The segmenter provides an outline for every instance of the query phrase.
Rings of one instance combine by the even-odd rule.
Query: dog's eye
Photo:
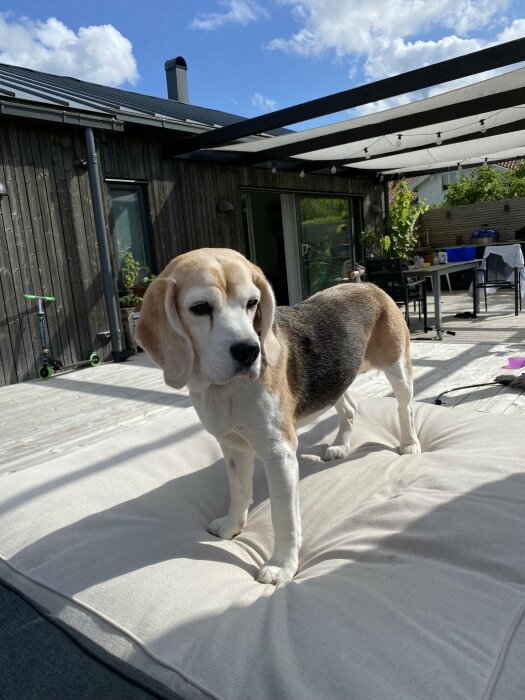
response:
[[[210,304],[206,302],[200,302],[191,307],[190,306],[190,311],[194,314],[198,316],[211,315],[212,311],[212,308]]]
[[[246,308],[249,310],[257,306],[258,303],[258,299],[256,298],[251,298],[247,303]]]

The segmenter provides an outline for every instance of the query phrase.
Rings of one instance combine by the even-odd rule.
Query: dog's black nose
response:
[[[230,346],[230,351],[234,359],[243,365],[248,367],[256,360],[259,355],[260,351],[259,345],[255,343],[245,342],[240,342]]]

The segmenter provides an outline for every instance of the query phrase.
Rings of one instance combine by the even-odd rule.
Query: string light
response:
[[[379,178],[379,182],[383,182],[384,181],[384,177],[383,173],[380,173]]]
[[[400,134],[398,134],[397,139],[395,143],[396,148],[400,148],[402,144],[402,135]]]
[[[482,118],[480,121],[480,131],[481,133],[485,133],[487,130],[487,125],[486,127],[485,122]]]
[[[441,132],[437,132],[436,139],[436,145],[440,146],[441,144],[442,146],[442,141]]]
[[[364,149],[365,159],[370,159],[370,153],[368,152],[368,148],[365,147]]]
[[[335,165],[336,164],[333,164],[330,171],[332,175],[336,174],[337,170],[337,169]]]
[[[461,173],[462,171],[462,166],[460,162],[457,163],[458,168],[457,166],[458,173]]]
[[[304,168],[302,169],[301,170],[299,174],[300,177],[303,178],[305,177],[305,173]]]

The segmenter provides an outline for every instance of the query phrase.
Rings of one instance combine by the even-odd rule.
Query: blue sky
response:
[[[517,0],[274,0],[265,2],[254,0],[150,0],[146,3],[92,0],[88,4],[61,0],[18,0],[12,4],[7,0],[0,10],[0,61],[113,85],[153,95],[166,96],[164,60],[181,55],[187,60],[190,102],[250,117],[424,65],[525,35],[525,5]],[[393,99],[380,107],[387,107],[399,103]]]

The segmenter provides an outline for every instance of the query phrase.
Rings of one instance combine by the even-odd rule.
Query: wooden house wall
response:
[[[40,358],[40,345],[35,302],[23,299],[23,292],[56,296],[56,302],[46,305],[48,341],[54,354],[66,364],[86,359],[91,351],[97,348],[97,333],[107,328],[102,293],[97,248],[87,170],[75,166],[75,161],[86,157],[82,131],[69,128],[51,128],[26,121],[2,119],[0,123],[0,178],[7,186],[9,196],[0,198],[0,384],[8,384],[36,377]]]
[[[40,353],[36,304],[23,298],[23,292],[56,296],[57,302],[47,305],[47,324],[49,343],[54,354],[66,364],[82,361],[94,350],[109,358],[109,344],[99,334],[108,329],[102,287],[98,251],[87,168],[80,163],[87,158],[83,129],[67,126],[52,126],[29,121],[2,118],[0,122],[0,180],[6,183],[9,195],[0,199],[0,386],[36,377]],[[246,252],[242,217],[241,188],[248,187],[363,196],[364,225],[379,226],[381,222],[370,213],[370,205],[380,202],[381,190],[367,182],[344,178],[280,173],[273,175],[265,169],[228,167],[164,158],[163,148],[168,137],[158,130],[127,127],[124,133],[98,132],[96,136],[102,177],[143,181],[147,194],[155,261],[158,272],[175,255],[197,247],[218,246],[231,247]],[[218,198],[232,201],[234,211],[223,213],[215,211]]]
[[[364,225],[378,227],[382,226],[381,215],[371,213],[371,204],[381,204],[381,185],[371,185],[370,181],[307,174],[303,179],[296,173],[277,172],[275,175],[265,168],[238,168],[163,157],[164,144],[156,132],[127,128],[124,134],[117,133],[101,134],[99,140],[102,166],[105,178],[144,180],[147,184],[155,256],[158,269],[162,269],[173,256],[197,247],[212,246],[232,247],[246,253],[246,243],[243,228],[241,193],[243,188],[275,189],[281,191],[301,191],[331,194],[358,195],[363,197]],[[231,212],[217,212],[216,201],[223,198],[234,204]]]

